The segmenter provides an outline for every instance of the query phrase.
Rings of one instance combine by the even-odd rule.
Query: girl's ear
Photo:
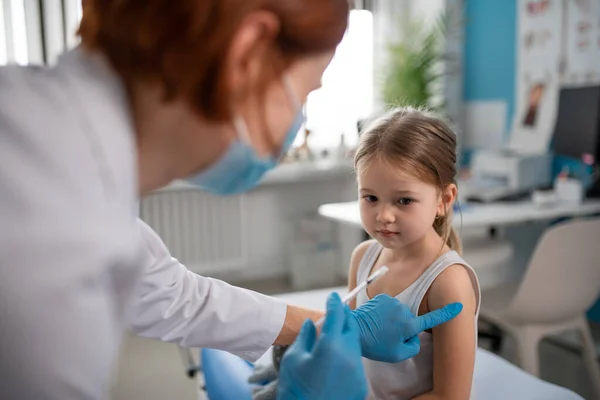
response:
[[[442,216],[451,211],[454,203],[456,199],[458,190],[456,184],[448,184],[441,192],[438,202],[437,215]]]

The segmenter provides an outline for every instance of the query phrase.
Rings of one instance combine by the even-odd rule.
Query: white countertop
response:
[[[456,212],[452,224],[457,228],[464,228],[519,224],[530,221],[539,221],[567,217],[573,217],[590,215],[600,213],[600,200],[587,200],[582,205],[560,204],[546,208],[537,208],[531,201],[513,202],[502,202],[486,204],[467,204],[462,209],[462,215]],[[324,217],[338,222],[357,226],[361,226],[359,207],[358,201],[352,202],[326,204],[319,207],[319,214]]]
[[[309,161],[288,162],[279,165],[273,170],[267,173],[259,185],[259,188],[270,185],[274,185],[289,184],[305,182],[316,182],[337,179],[353,179],[353,173],[354,169],[352,160],[348,159],[341,160],[327,159],[321,159],[323,160]],[[198,187],[179,179],[159,190],[161,191],[178,190],[194,190]]]

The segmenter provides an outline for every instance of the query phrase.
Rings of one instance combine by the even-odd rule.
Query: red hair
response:
[[[271,63],[277,67],[265,73],[264,81],[268,82],[276,77],[294,60],[301,57],[333,50],[341,40],[346,29],[349,9],[348,0],[85,0],[83,4],[83,15],[79,31],[83,46],[89,49],[101,51],[126,82],[142,79],[158,82],[163,86],[169,99],[177,97],[186,99],[197,112],[209,119],[221,121],[230,118],[230,93],[224,82],[223,72],[228,50],[240,24],[250,14],[257,11],[268,11],[279,19],[280,29],[273,43],[273,53],[279,58]]]

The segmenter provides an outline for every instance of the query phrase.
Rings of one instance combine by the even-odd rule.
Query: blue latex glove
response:
[[[284,355],[279,372],[279,386],[277,392],[277,400],[290,400],[294,399],[303,400],[364,400],[367,395],[367,382],[361,359],[361,353],[358,328],[349,308],[342,304],[339,294],[333,293],[328,297],[326,318],[322,328],[321,334],[317,337],[316,329],[311,320],[305,322],[297,339]]]
[[[379,295],[363,304],[352,312],[359,327],[362,352],[364,357],[377,361],[390,362],[394,363],[406,360],[418,354],[420,350],[420,341],[417,335],[422,332],[444,323],[458,315],[462,309],[462,303],[452,303],[445,307],[420,316],[415,316],[408,307],[395,298],[385,295]]]

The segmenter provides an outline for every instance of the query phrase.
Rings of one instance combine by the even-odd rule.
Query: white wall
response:
[[[244,279],[253,279],[284,276],[288,274],[290,270],[288,247],[294,220],[304,215],[316,213],[319,206],[325,203],[356,200],[357,192],[354,176],[349,176],[319,182],[291,183],[264,186],[249,194],[244,203],[250,211],[247,222],[248,241],[248,267],[224,276],[225,278]],[[351,250],[361,239],[361,231],[349,229],[347,235],[343,235],[345,243],[339,244],[339,270],[341,276],[347,270]]]
[[[350,256],[354,246],[362,240],[362,230],[358,228],[341,228],[335,222],[328,223],[317,215],[318,207],[325,203],[357,200],[356,182],[349,163],[316,162],[311,164],[285,165],[274,170],[257,189],[238,197],[222,198],[211,196],[188,184],[175,184],[148,196],[142,201],[141,216],[163,239],[173,255],[191,270],[200,274],[235,281],[288,276],[292,270],[292,254],[296,254],[294,271],[299,283],[305,278],[311,278],[309,284],[318,276],[333,284],[336,276],[346,276]],[[319,229],[325,228],[325,238],[319,234],[317,240],[291,244],[299,220],[307,215],[317,219]],[[311,257],[297,255],[311,253]],[[303,272],[311,270],[308,275]]]
[[[410,9],[411,17],[418,17],[423,18],[427,21],[433,23],[446,8],[446,0],[414,0],[410,2]]]

